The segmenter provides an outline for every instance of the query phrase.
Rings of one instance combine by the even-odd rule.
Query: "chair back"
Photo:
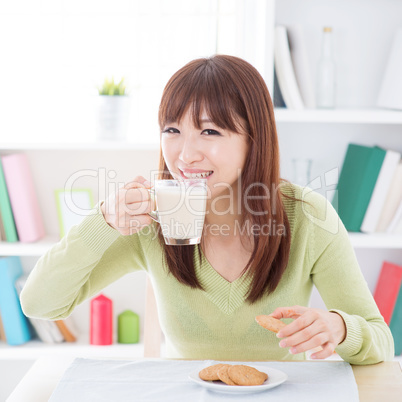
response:
[[[151,281],[147,275],[146,292],[145,314],[144,331],[144,357],[160,357],[161,349],[162,331],[159,322],[157,307],[154,293]]]

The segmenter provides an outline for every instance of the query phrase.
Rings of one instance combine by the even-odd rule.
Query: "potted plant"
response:
[[[129,105],[130,107],[129,97],[126,93],[126,86],[123,78],[117,83],[114,82],[113,76],[110,80],[106,78],[102,86],[98,88],[99,97],[98,120],[99,124],[98,131],[98,138],[104,140],[125,140],[126,138],[129,115]]]

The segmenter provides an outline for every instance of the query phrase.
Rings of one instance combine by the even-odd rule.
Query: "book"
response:
[[[300,91],[300,94],[305,107],[311,109],[316,108],[315,91],[310,68],[306,42],[303,29],[301,25],[300,24],[287,26],[288,39],[289,43],[289,47],[297,84]]]
[[[26,155],[22,153],[4,155],[2,159],[4,174],[10,199],[12,209],[19,239],[22,242],[33,242],[39,240],[44,237],[45,231],[32,176],[28,160]]]
[[[63,336],[65,341],[68,342],[76,342],[76,337],[74,334],[66,324],[63,320],[56,320],[55,322],[58,328]]]
[[[391,318],[402,282],[402,266],[401,266],[385,261],[384,260],[374,293],[374,299],[387,325],[390,325]]]
[[[396,32],[388,60],[377,102],[378,107],[402,110],[402,78],[401,74],[402,68],[402,28],[399,28]]]
[[[0,158],[0,209],[2,224],[4,231],[5,238],[1,240],[12,242],[18,241],[18,237],[15,223],[10,201],[8,192],[2,164]]]
[[[386,199],[388,193],[395,173],[401,158],[401,153],[391,150],[385,150],[386,154],[384,159],[368,206],[361,227],[361,231],[367,233],[375,233]]]
[[[45,320],[27,317],[34,330],[37,336],[42,342],[47,343],[60,343],[64,341],[64,337],[57,325],[55,321]],[[14,285],[18,296],[19,297],[22,290],[26,282],[28,275],[22,275],[16,280]]]
[[[400,355],[402,352],[402,287],[400,287],[397,299],[395,304],[394,309],[389,327],[393,336],[394,340],[395,351],[395,355]]]
[[[284,26],[276,26],[274,34],[274,65],[282,95],[286,105],[289,109],[302,110],[305,108],[300,94],[295,75],[292,63],[286,27]]]
[[[378,147],[370,147],[362,145],[350,143],[348,146],[341,170],[337,186],[337,190],[332,201],[333,206],[338,212],[340,218],[348,231],[353,232],[359,232],[382,165],[385,157],[386,151]]]
[[[286,108],[286,106],[279,84],[275,68],[274,69],[274,86],[273,99],[273,103],[275,108]]]
[[[78,224],[82,221],[83,217],[91,213],[94,203],[91,189],[82,188],[71,190],[59,189],[55,190],[55,196],[60,228],[60,238],[64,237],[73,226]]]
[[[395,215],[399,205],[402,203],[402,161],[400,161],[394,174],[392,180],[389,191],[386,196],[386,200],[383,207],[378,223],[376,230],[376,232],[386,232],[392,220]]]
[[[397,211],[396,211],[394,216],[387,229],[387,233],[398,234],[402,234],[402,202],[401,202],[398,207]]]
[[[19,299],[14,285],[16,281],[23,273],[22,266],[19,257],[13,256],[0,258],[0,312],[8,345],[19,345],[25,343],[31,339],[33,335],[28,320],[22,311]]]

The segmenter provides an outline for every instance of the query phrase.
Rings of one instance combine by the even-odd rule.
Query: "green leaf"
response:
[[[98,91],[100,95],[108,95],[112,96],[125,95],[126,86],[124,84],[124,76],[117,85],[114,81],[114,80],[113,76],[110,81],[108,78],[105,78],[104,82],[102,87],[98,87]]]

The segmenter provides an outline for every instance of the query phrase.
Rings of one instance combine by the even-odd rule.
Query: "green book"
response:
[[[402,286],[399,291],[397,300],[394,307],[391,320],[389,327],[393,336],[394,340],[395,350],[395,355],[400,355],[402,352]]]
[[[387,151],[379,147],[371,147],[355,144],[349,144],[338,181],[337,192],[332,202],[347,230],[351,232],[359,232],[377,180],[380,171]]]
[[[13,214],[10,202],[6,183],[3,170],[1,160],[0,162],[0,207],[2,223],[4,228],[5,235],[8,242],[14,242],[18,241],[18,237]]]

